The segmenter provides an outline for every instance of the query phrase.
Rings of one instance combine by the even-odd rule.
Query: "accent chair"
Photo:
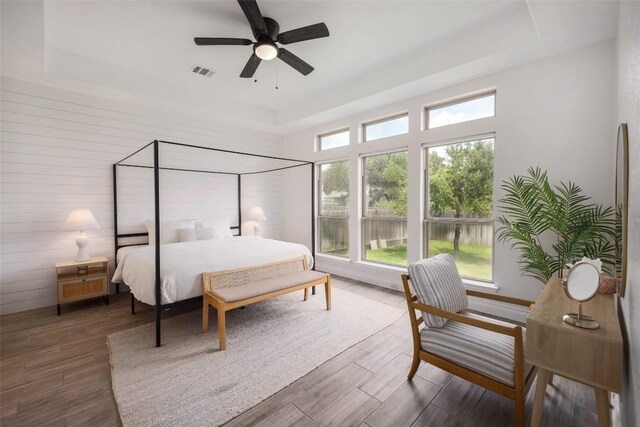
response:
[[[408,274],[401,275],[407,302],[414,344],[413,363],[407,379],[412,380],[422,360],[452,374],[513,400],[515,404],[516,424],[520,427],[525,427],[525,401],[527,393],[536,375],[537,369],[525,363],[525,352],[526,328],[521,326],[479,315],[468,311],[468,300],[469,296],[529,307],[534,302],[465,289],[452,255],[443,254],[408,265]],[[416,309],[421,312],[420,318],[416,313]]]

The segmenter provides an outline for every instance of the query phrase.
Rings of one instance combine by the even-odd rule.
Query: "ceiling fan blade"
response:
[[[208,45],[250,45],[254,43],[248,39],[230,38],[217,38],[196,37],[194,40],[195,44],[199,46]]]
[[[283,61],[292,67],[305,76],[311,73],[315,69],[313,67],[295,55],[285,49],[281,48],[279,50],[278,57]]]
[[[240,75],[241,78],[252,78],[255,73],[258,67],[262,60],[254,53],[250,58],[246,64]]]
[[[268,30],[263,17],[260,11],[256,0],[237,0],[251,26],[254,36],[256,33],[261,34],[267,34]]]
[[[288,44],[330,36],[329,31],[324,22],[316,24],[280,33],[277,38],[277,41],[282,44]]]

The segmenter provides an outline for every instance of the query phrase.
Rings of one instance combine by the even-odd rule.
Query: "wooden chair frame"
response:
[[[525,379],[524,365],[525,366],[524,356],[522,326],[515,326],[511,327],[444,310],[418,302],[416,295],[412,293],[409,285],[410,277],[403,273],[402,278],[412,330],[414,348],[413,363],[407,378],[411,380],[417,371],[421,360],[429,363],[452,374],[513,400],[515,404],[517,427],[524,427],[526,416],[525,402],[527,394],[537,373],[537,367],[533,368]],[[421,346],[419,327],[424,318],[416,316],[416,310],[425,312],[471,326],[513,337],[514,341],[514,387],[510,386],[444,358],[424,350]],[[525,300],[470,290],[466,290],[467,295],[507,303],[530,307],[534,302]]]
[[[226,349],[226,312],[235,309],[290,293],[300,290],[304,290],[304,301],[308,301],[308,296],[309,288],[319,285],[324,285],[327,311],[331,309],[331,278],[328,273],[323,278],[267,293],[236,301],[226,302],[212,294],[210,286],[212,278],[223,275],[287,263],[296,262],[302,262],[304,271],[309,269],[305,257],[301,257],[262,265],[223,271],[203,273],[203,310],[202,331],[204,335],[208,332],[209,318],[209,306],[215,307],[217,312],[219,346],[220,352]]]

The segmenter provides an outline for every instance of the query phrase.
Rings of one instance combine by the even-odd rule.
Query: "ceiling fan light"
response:
[[[278,54],[278,49],[274,42],[268,41],[263,42],[259,42],[255,44],[254,49],[255,54],[262,60],[271,60],[275,58]]]

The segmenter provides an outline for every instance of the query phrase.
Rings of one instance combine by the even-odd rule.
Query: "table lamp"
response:
[[[254,234],[258,236],[260,226],[258,221],[263,221],[267,219],[263,210],[261,207],[254,207],[249,210],[249,211],[247,215],[247,219],[253,221],[254,221]]]
[[[80,231],[76,238],[76,243],[78,250],[75,260],[78,261],[86,261],[90,259],[88,248],[88,238],[84,231],[88,230],[99,229],[100,226],[89,209],[76,209],[70,213],[63,227],[63,231]]]

